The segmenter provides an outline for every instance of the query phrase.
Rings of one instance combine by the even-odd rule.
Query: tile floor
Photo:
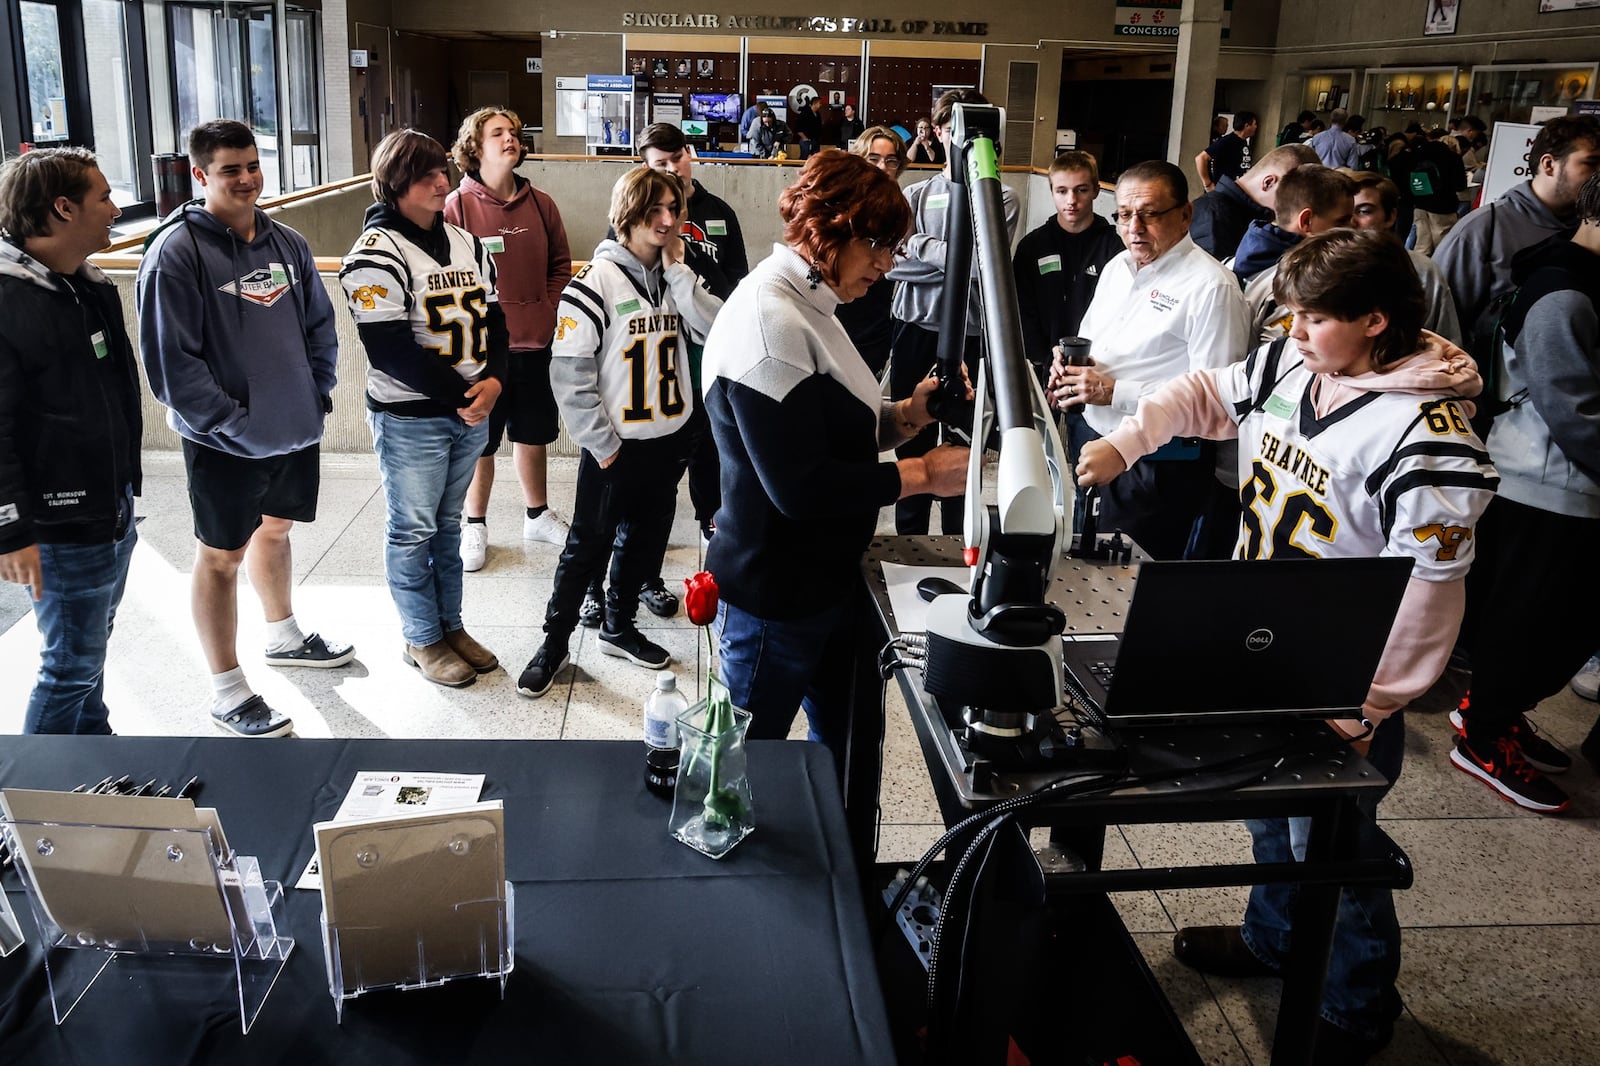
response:
[[[1406,936],[1401,988],[1407,1007],[1393,1045],[1377,1061],[1396,1065],[1579,1064],[1600,1062],[1600,897],[1593,880],[1600,872],[1600,783],[1583,760],[1567,777],[1574,810],[1559,819],[1526,814],[1448,766],[1449,728],[1441,712],[1412,714],[1405,773],[1384,807],[1387,829],[1415,860],[1417,884],[1397,901]],[[515,675],[534,650],[558,548],[521,542],[514,474],[503,457],[490,522],[489,565],[466,579],[465,620],[471,632],[501,656],[505,668],[458,692],[434,687],[401,662],[399,629],[382,573],[382,495],[371,455],[325,457],[320,520],[295,531],[296,612],[303,625],[356,643],[359,657],[350,666],[332,671],[280,671],[246,661],[248,679],[270,702],[293,715],[300,736],[636,738],[651,675],[620,660],[600,656],[588,633],[574,648],[575,665],[546,697],[532,702],[515,695]],[[186,579],[194,552],[180,455],[147,453],[141,537],[112,647],[107,686],[115,728],[127,734],[192,735],[213,732],[203,710],[209,683],[189,617]],[[1170,936],[1177,925],[1236,921],[1243,909],[1243,889],[1124,895],[1117,904],[1208,1063],[1265,1064],[1277,989],[1267,981],[1203,979],[1170,959]],[[931,787],[897,691],[891,688],[880,859],[912,859],[939,831]],[[1168,864],[1215,858],[1248,861],[1248,838],[1241,826],[1219,825],[1172,828],[1141,826],[1112,831],[1107,864]],[[13,585],[0,598],[0,734],[19,731],[36,655],[37,634]],[[705,659],[704,638],[682,617],[660,621],[640,612],[653,637],[674,652],[685,689],[697,692]],[[1554,740],[1574,749],[1595,717],[1596,706],[1563,692],[1540,709],[1538,722]],[[664,573],[673,582],[697,569],[702,554],[684,490]],[[263,622],[248,588],[241,589],[240,648],[260,645]],[[551,494],[559,510],[570,507],[576,461],[552,460]]]

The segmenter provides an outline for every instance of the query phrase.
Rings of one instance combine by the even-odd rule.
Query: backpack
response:
[[[1430,160],[1423,158],[1414,161],[1409,176],[1409,188],[1414,199],[1430,197],[1442,186],[1443,180],[1435,163]]]
[[[1505,394],[1505,348],[1507,320],[1523,290],[1519,288],[1506,291],[1494,297],[1473,322],[1466,338],[1466,348],[1476,362],[1483,385],[1480,394],[1472,399],[1477,409],[1469,421],[1481,440],[1486,440],[1496,416],[1526,401],[1526,387],[1510,397]]]

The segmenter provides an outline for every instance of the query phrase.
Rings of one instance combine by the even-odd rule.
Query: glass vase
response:
[[[691,707],[678,718],[681,749],[678,778],[668,830],[674,838],[715,859],[720,859],[754,829],[752,796],[747,771],[745,736],[751,718],[748,712],[732,707],[725,696],[714,696]]]

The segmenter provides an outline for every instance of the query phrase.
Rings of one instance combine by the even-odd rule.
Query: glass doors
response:
[[[250,125],[255,135],[264,181],[263,195],[272,196],[315,185],[321,176],[316,12],[267,3],[235,5],[169,4],[174,76],[175,115],[179,132],[216,117],[234,117]],[[290,101],[287,116],[280,102],[286,90]]]

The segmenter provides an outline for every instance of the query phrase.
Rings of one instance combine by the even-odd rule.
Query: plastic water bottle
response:
[[[644,738],[646,745],[645,784],[650,791],[669,799],[674,795],[680,759],[677,717],[689,708],[686,698],[677,690],[675,673],[661,670],[657,676],[656,689],[647,697],[644,707]]]

